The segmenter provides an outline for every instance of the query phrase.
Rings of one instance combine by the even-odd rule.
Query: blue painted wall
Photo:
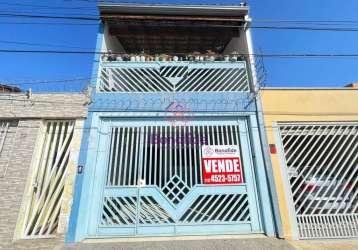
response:
[[[136,116],[151,116],[156,117],[168,114],[168,108],[173,102],[178,103],[185,103],[186,109],[190,115],[203,116],[216,116],[216,117],[228,115],[246,117],[250,128],[251,147],[254,158],[253,161],[256,172],[257,191],[259,196],[259,207],[261,207],[261,214],[264,229],[267,235],[273,236],[276,232],[274,227],[275,221],[271,207],[266,205],[271,203],[268,178],[272,178],[267,173],[263,156],[263,148],[260,140],[259,127],[256,117],[256,106],[254,94],[246,92],[210,92],[192,93],[188,92],[178,93],[100,93],[96,92],[97,80],[91,81],[92,92],[91,96],[92,102],[89,107],[89,114],[85,124],[85,131],[82,143],[79,164],[84,166],[84,172],[76,177],[73,206],[71,212],[69,228],[66,238],[66,242],[75,242],[83,240],[88,233],[89,202],[92,197],[92,182],[95,177],[94,172],[95,164],[98,151],[99,135],[100,134],[98,130],[101,126],[101,117]],[[100,65],[100,55],[97,53],[94,62],[92,75],[97,76]],[[103,27],[101,24],[97,39],[97,51],[101,50],[103,38]]]

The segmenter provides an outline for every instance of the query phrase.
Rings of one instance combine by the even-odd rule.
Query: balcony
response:
[[[100,66],[100,76],[97,85],[97,92],[104,93],[111,93],[115,92],[126,93],[145,93],[168,92],[250,92],[250,86],[246,66],[246,62],[242,61],[223,59],[226,61],[205,61],[201,60],[187,61],[144,61],[137,60],[132,58],[132,60],[128,61],[103,61]]]
[[[184,13],[188,8],[181,13],[171,10],[151,6],[150,14],[145,14],[135,7],[131,12],[126,6],[119,14],[111,8],[103,8],[101,14],[102,24],[101,35],[98,40],[98,48],[101,54],[96,80],[96,87],[89,110],[95,112],[119,112],[118,114],[132,115],[138,112],[148,112],[148,116],[153,115],[161,115],[184,109],[186,113],[196,112],[204,115],[209,115],[211,111],[216,113],[233,112],[255,112],[255,105],[253,101],[252,84],[249,74],[250,70],[249,59],[246,55],[250,54],[249,48],[246,37],[246,23],[247,7],[243,6],[233,12],[229,11],[210,12],[210,15],[195,14],[199,8],[195,7],[190,15]]]

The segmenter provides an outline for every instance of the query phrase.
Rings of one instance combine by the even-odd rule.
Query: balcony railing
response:
[[[185,92],[248,92],[250,88],[245,61],[237,61],[233,62],[221,61],[208,62],[204,61],[200,62],[187,61],[157,62],[117,62],[101,62],[100,76],[97,88],[99,92]]]

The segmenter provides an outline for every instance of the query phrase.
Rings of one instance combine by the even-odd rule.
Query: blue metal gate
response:
[[[233,118],[222,118],[218,122],[211,118],[169,120],[163,119],[158,120],[132,119],[123,120],[109,119],[103,121],[100,131],[99,152],[96,165],[89,229],[89,235],[100,236],[174,235],[196,234],[245,233],[262,233],[262,228],[259,210],[247,123],[245,119]],[[239,185],[203,185],[203,176],[201,162],[201,145],[239,145],[244,175],[244,183]]]

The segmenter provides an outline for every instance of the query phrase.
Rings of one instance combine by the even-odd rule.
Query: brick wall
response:
[[[33,94],[29,99],[24,93],[19,94],[0,94],[0,120],[8,120],[12,121],[8,131],[0,157],[0,247],[17,248],[19,243],[14,244],[14,239],[16,228],[20,218],[19,214],[23,213],[26,201],[24,194],[26,188],[30,183],[30,176],[37,166],[30,166],[36,153],[35,146],[41,131],[42,123],[47,119],[77,119],[81,125],[87,114],[87,104],[88,100],[86,94]],[[78,156],[78,141],[80,141],[81,131],[76,134],[76,148],[72,152],[71,158],[73,161],[71,175],[69,179],[73,180],[75,175],[74,166],[74,162]],[[58,238],[46,241],[49,246],[58,242]],[[72,202],[71,197],[66,197],[68,204]],[[67,190],[72,188],[72,181],[70,185]],[[68,220],[64,218],[62,224]],[[26,240],[21,243],[26,245]],[[71,190],[66,192],[72,194]],[[66,218],[67,214],[61,216]],[[59,238],[64,237],[60,234]],[[61,226],[65,228],[66,224]]]
[[[11,94],[0,94],[0,118],[49,118],[56,118],[85,117],[87,112],[88,97],[84,94],[77,93],[45,94],[32,94],[30,98],[24,93],[17,94],[13,93]]]

